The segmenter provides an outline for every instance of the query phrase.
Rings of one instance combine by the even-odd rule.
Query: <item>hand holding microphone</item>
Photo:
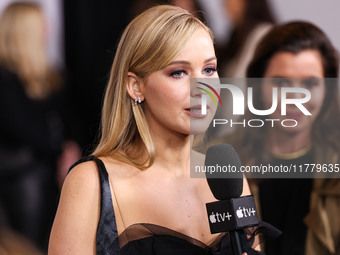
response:
[[[246,236],[243,229],[258,225],[258,218],[255,203],[253,196],[248,196],[240,197],[243,189],[243,173],[240,172],[241,163],[237,154],[231,145],[221,144],[210,147],[207,152],[205,162],[207,182],[215,198],[220,201],[208,203],[206,205],[211,233],[229,232],[233,251],[236,255],[244,255],[246,247]],[[236,169],[235,172],[222,171],[227,169]]]

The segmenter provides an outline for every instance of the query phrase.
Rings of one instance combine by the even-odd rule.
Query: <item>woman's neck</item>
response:
[[[165,135],[157,132],[152,135],[156,152],[156,156],[154,164],[156,166],[160,166],[164,169],[178,172],[175,174],[180,174],[184,171],[190,167],[190,135],[170,134]]]
[[[274,154],[285,154],[297,152],[302,150],[310,146],[311,142],[310,131],[299,132],[295,133],[280,132],[276,132],[274,130],[270,131],[269,132],[269,133],[267,145],[267,149],[271,151]]]

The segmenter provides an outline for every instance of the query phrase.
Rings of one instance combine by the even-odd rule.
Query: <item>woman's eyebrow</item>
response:
[[[209,62],[213,60],[217,60],[216,56],[212,56],[214,57],[209,58],[203,62],[205,63]]]
[[[190,62],[185,60],[177,60],[179,61],[174,61],[169,64],[169,65],[180,64],[190,65]],[[217,59],[215,55],[214,57],[209,58],[204,61],[204,63],[206,63],[210,61],[215,60]]]
[[[170,65],[181,64],[190,65],[190,62],[189,61],[181,60],[177,60],[179,61],[174,61],[169,64]]]

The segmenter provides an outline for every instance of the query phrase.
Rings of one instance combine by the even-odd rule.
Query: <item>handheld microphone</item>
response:
[[[240,255],[245,251],[246,237],[243,229],[258,225],[258,217],[253,196],[248,196],[240,197],[243,189],[243,174],[240,170],[241,164],[240,160],[236,152],[231,145],[223,144],[219,144],[209,148],[206,155],[205,164],[207,181],[214,196],[219,201],[207,203],[206,206],[211,233],[229,232],[233,251],[235,255]]]

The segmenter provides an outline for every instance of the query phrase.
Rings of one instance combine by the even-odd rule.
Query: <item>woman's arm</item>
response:
[[[53,255],[66,255],[70,254],[75,255],[79,254],[83,255],[90,254],[96,254],[96,234],[100,213],[100,184],[98,172],[96,164],[93,162],[85,162],[75,167],[66,178],[62,190],[58,208],[54,221],[50,237],[49,249],[48,254]]]

